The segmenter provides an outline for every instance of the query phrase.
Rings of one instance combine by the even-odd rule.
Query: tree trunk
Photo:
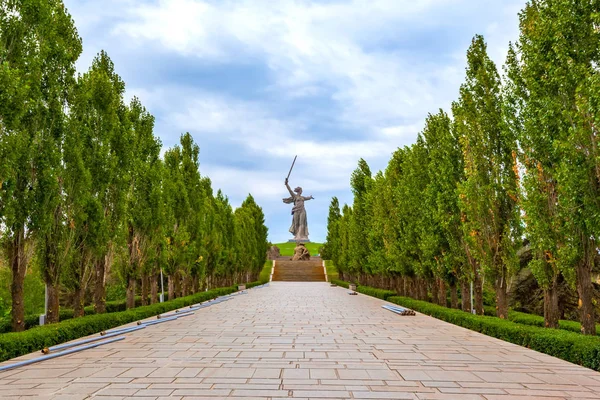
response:
[[[168,300],[173,300],[175,297],[175,284],[176,276],[172,275],[168,275]]]
[[[184,277],[180,274],[177,275],[177,279],[175,282],[175,287],[176,297],[183,297],[184,289],[185,285],[185,281]]]
[[[74,317],[80,317],[84,316],[84,303],[85,289],[80,288],[75,290],[74,299]]]
[[[446,283],[443,279],[439,279],[438,303],[438,304],[442,306],[447,307],[447,294]]]
[[[192,286],[192,293],[194,294],[198,293],[200,289],[199,284],[199,278],[197,275],[193,277]]]
[[[471,310],[471,302],[470,287],[470,283],[467,279],[463,279],[461,282],[461,303],[462,311],[469,312],[470,314]]]
[[[591,277],[591,269],[593,261],[593,254],[592,257],[586,257],[586,259],[578,264],[576,268],[576,284],[579,297],[579,301],[578,303],[580,311],[581,327],[582,334],[587,335],[596,335],[595,318],[595,313],[593,301],[593,289]],[[587,261],[591,258],[591,262]]]
[[[428,286],[431,286],[432,300],[432,302],[436,303],[438,302],[439,294],[439,288],[438,284],[437,279],[434,278],[431,282],[429,282]]]
[[[545,327],[550,328],[559,328],[559,312],[558,279],[558,275],[555,275],[549,287],[544,290],[544,321]]]
[[[141,306],[145,306],[149,304],[148,300],[149,284],[149,277],[146,273],[142,273],[141,282]]]
[[[496,308],[497,316],[502,319],[508,319],[508,307],[507,284],[507,280],[506,276],[500,276],[495,280],[496,302]]]
[[[399,296],[406,296],[405,292],[404,277],[399,276],[397,277],[396,278],[396,290]]]
[[[94,303],[95,311],[97,314],[106,313],[106,296],[105,292],[106,288],[105,286],[106,278],[106,257],[102,256],[96,261],[95,270],[95,280]]]
[[[477,315],[484,315],[483,298],[483,283],[480,275],[478,271],[475,272],[474,290],[475,304],[474,303],[475,310]]]
[[[13,238],[8,244],[8,254],[10,261],[12,273],[11,293],[12,299],[12,328],[14,332],[25,331],[24,280],[27,267],[25,253],[25,245],[24,228],[18,230]]]
[[[188,279],[190,279],[186,276],[187,277],[182,277],[181,284],[181,297],[186,297],[188,294]]]
[[[456,283],[452,283],[450,286],[451,302],[451,308],[456,309],[458,309],[458,292]]]
[[[126,296],[126,308],[129,309],[135,308],[135,304],[136,284],[136,280],[135,278],[130,276],[128,279],[128,284]]]
[[[54,283],[50,284],[47,284],[48,300],[48,308],[46,316],[46,323],[55,323],[59,322],[59,287],[58,283]]]
[[[418,280],[419,300],[426,301],[428,301],[428,288],[427,281],[423,278],[418,278]]]
[[[159,300],[158,294],[159,290],[159,284],[160,274],[158,275],[151,275],[150,280],[150,304],[156,304]]]

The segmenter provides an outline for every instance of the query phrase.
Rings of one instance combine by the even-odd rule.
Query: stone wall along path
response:
[[[173,399],[185,400],[245,399],[465,399],[600,399],[600,373],[422,315],[402,317],[381,308],[383,301],[362,295],[348,296],[348,290],[319,282],[311,283],[273,282],[267,288],[248,290],[249,294],[197,311],[195,315],[127,334],[123,341],[22,368],[0,373],[0,398],[21,399],[131,399],[144,400]]]

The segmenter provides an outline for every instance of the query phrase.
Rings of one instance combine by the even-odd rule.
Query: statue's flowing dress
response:
[[[293,192],[287,184],[286,187],[290,193],[291,197],[283,199],[283,203],[289,204],[293,203],[294,205],[292,212],[293,217],[291,226],[289,232],[294,235],[294,239],[298,241],[307,240],[309,235],[308,228],[306,211],[304,205],[305,200],[309,200],[311,198],[302,196]]]

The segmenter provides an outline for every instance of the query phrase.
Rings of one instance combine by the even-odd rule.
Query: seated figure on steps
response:
[[[299,261],[310,260],[310,253],[307,248],[306,248],[304,243],[298,243],[294,251],[294,256],[292,257],[292,261]]]

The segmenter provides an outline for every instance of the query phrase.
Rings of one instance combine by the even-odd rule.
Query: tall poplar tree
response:
[[[429,157],[428,167],[430,179],[426,190],[427,204],[431,209],[432,221],[429,225],[432,229],[427,244],[430,248],[429,252],[436,261],[436,275],[451,285],[451,305],[456,308],[458,299],[456,285],[460,280],[463,300],[467,300],[469,294],[468,289],[468,273],[465,269],[466,265],[457,192],[458,185],[463,180],[462,158],[458,138],[452,128],[452,121],[444,111],[440,110],[437,114],[429,115],[426,121],[426,126],[423,132]],[[445,304],[445,292],[442,287],[439,304]]]
[[[165,254],[166,262],[165,269],[168,279],[168,290],[169,300],[180,295],[181,272],[186,260],[189,243],[189,235],[185,221],[190,212],[190,204],[181,166],[182,152],[178,145],[165,152],[164,159],[165,165],[163,179],[163,202],[164,200],[166,233]]]
[[[423,239],[426,220],[431,217],[424,207],[424,194],[429,181],[428,166],[428,157],[423,136],[419,134],[415,144],[406,149],[402,161],[402,174],[398,188],[398,204],[403,230],[401,236],[400,255],[406,264],[405,268],[410,275],[414,273],[415,279],[413,283],[413,295],[419,299],[428,300],[428,286],[433,280],[433,270],[436,261],[426,253]],[[437,292],[437,285],[432,285],[431,290],[435,299]]]
[[[525,174],[523,180],[526,194],[523,201],[527,233],[535,258],[531,264],[533,273],[544,290],[545,300],[544,309],[546,326],[558,327],[558,304],[557,281],[560,272],[578,290],[583,334],[595,334],[595,320],[592,293],[591,273],[597,253],[599,204],[597,130],[595,121],[594,94],[598,90],[597,67],[599,60],[599,45],[598,19],[600,4],[596,1],[554,0],[537,0],[528,2],[520,15],[520,35],[514,52],[509,55],[508,78],[514,98],[513,114],[519,130]]]
[[[149,262],[150,250],[154,240],[153,236],[158,232],[160,199],[159,194],[161,183],[161,168],[159,156],[161,143],[153,134],[154,118],[142,105],[138,98],[134,97],[131,102],[129,109],[129,118],[132,124],[133,139],[127,196],[127,232],[128,262],[124,264],[124,276],[127,286],[127,308],[135,308],[136,281],[142,274],[144,266]]]
[[[56,247],[54,242],[62,239],[62,229],[57,221],[64,217],[59,181],[61,152],[65,123],[64,111],[68,100],[68,93],[73,81],[74,65],[81,51],[81,43],[71,18],[60,0],[40,2],[29,0],[3,3],[0,18],[0,112],[0,153],[3,165],[0,169],[0,224],[4,232],[2,239],[12,272],[12,323],[14,332],[24,330],[24,304],[23,285],[28,263],[26,245],[36,233],[47,246],[43,253],[44,277],[52,293],[52,312],[57,313],[57,302],[54,295],[60,273],[59,257],[62,251]],[[52,315],[52,322],[57,319]]]
[[[351,233],[350,233],[353,215],[352,214],[352,208],[345,203],[342,209],[342,215],[339,222],[340,250],[339,262],[336,266],[339,274],[340,279],[349,280],[355,280],[355,276],[351,276],[351,270],[349,269],[350,257],[349,253],[351,244]]]
[[[352,275],[359,279],[364,272],[364,268],[369,252],[367,237],[370,223],[367,206],[367,194],[371,187],[372,181],[372,175],[369,167],[365,160],[360,159],[356,170],[352,173],[351,180],[351,186],[354,198],[352,217],[350,220],[349,229],[350,236],[349,251],[348,268]]]
[[[115,71],[113,62],[103,50],[94,58],[90,70],[81,76],[78,83],[78,98],[71,111],[75,122],[73,128],[78,130],[85,149],[82,153],[83,161],[91,179],[90,193],[86,207],[87,218],[85,227],[86,233],[84,244],[94,266],[94,305],[97,313],[105,313],[105,297],[106,275],[111,266],[121,226],[126,210],[126,194],[129,178],[133,136],[128,117],[128,111],[123,101],[125,84]]]
[[[465,236],[481,269],[493,280],[496,294],[497,317],[507,318],[508,308],[507,287],[512,272],[516,266],[516,247],[521,245],[517,201],[517,183],[515,154],[516,140],[511,130],[504,128],[500,79],[495,65],[487,54],[486,45],[482,36],[475,36],[467,53],[468,64],[466,82],[461,86],[459,102],[453,104],[453,113],[456,119],[464,156],[465,170],[465,180],[460,186],[461,207],[466,216]]]
[[[333,261],[334,265],[338,265],[340,261],[340,254],[341,248],[340,239],[340,229],[339,225],[341,217],[341,214],[338,197],[333,197],[329,207],[329,212],[327,222],[327,230],[326,247],[329,258]]]

